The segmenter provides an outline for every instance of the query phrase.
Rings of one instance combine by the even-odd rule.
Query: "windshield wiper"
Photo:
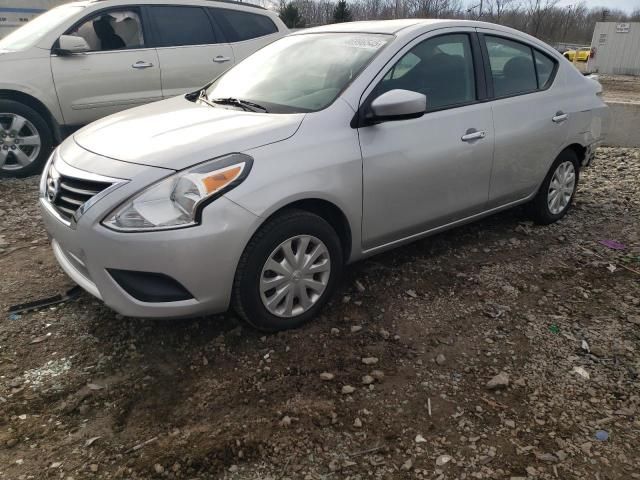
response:
[[[200,91],[198,98],[198,100],[212,107],[215,107],[216,105],[209,101],[206,95],[206,89],[204,89]]]
[[[245,100],[238,99],[230,97],[228,98],[217,98],[210,101],[215,104],[230,105],[238,106],[246,111],[251,111],[255,112],[260,110],[268,114],[268,110],[263,106],[256,103]]]

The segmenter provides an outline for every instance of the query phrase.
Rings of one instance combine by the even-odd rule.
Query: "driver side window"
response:
[[[407,52],[389,71],[381,82],[376,88],[374,98],[390,90],[399,89],[414,91],[426,95],[427,99],[427,111],[454,107],[470,103],[476,100],[475,77],[470,39],[467,34],[449,34],[431,38],[420,43]]]
[[[70,35],[79,36],[85,39],[90,47],[90,51],[105,51],[120,50],[144,47],[144,38],[142,26],[139,15],[135,11],[129,10],[113,10],[115,11],[102,12],[88,19],[79,26],[68,33]]]

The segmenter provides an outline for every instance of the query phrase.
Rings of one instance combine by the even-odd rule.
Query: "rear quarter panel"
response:
[[[579,144],[585,147],[605,141],[610,125],[610,116],[608,107],[599,94],[602,92],[602,86],[595,80],[584,76],[571,66],[564,66],[572,68],[566,72],[568,92],[567,107],[566,111],[569,115],[569,134],[567,140],[568,144]]]

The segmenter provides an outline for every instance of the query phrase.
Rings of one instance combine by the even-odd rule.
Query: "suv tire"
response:
[[[50,128],[42,116],[34,109],[22,103],[11,100],[0,98],[0,177],[25,177],[40,173],[51,151],[53,144],[53,136]]]

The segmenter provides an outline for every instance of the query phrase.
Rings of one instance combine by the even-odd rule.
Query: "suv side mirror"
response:
[[[373,121],[388,121],[408,119],[421,117],[425,113],[427,105],[427,99],[425,95],[417,92],[407,90],[395,89],[384,93],[371,102],[371,110],[374,116]]]
[[[58,46],[55,50],[55,53],[62,55],[70,55],[76,53],[83,53],[89,51],[90,47],[86,40],[82,37],[78,36],[66,35],[62,35],[58,41]]]

